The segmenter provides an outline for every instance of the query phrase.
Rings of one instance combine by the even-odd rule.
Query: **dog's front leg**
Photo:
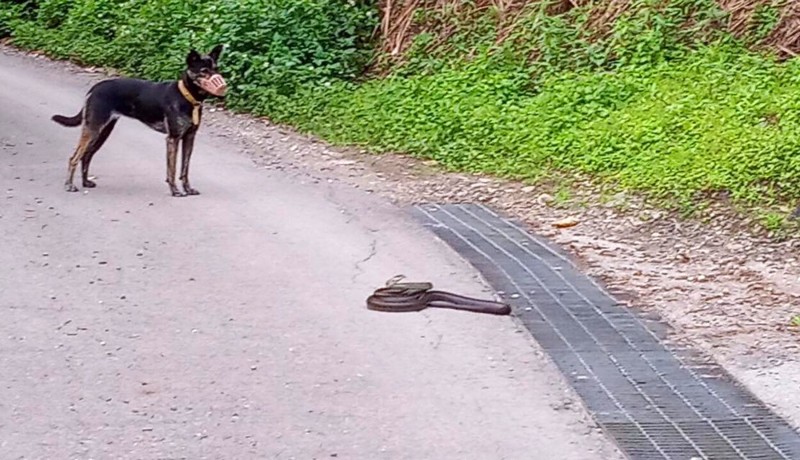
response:
[[[175,182],[176,168],[178,144],[180,139],[170,136],[168,136],[166,140],[167,149],[167,177],[166,181],[173,196],[179,197],[186,196],[177,189]]]
[[[191,187],[189,180],[189,168],[194,142],[196,131],[195,129],[190,129],[183,138],[182,143],[182,167],[180,177],[184,191],[188,195],[199,195],[199,191]]]

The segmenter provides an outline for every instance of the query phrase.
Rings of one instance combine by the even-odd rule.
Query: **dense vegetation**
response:
[[[10,35],[16,45],[94,65],[102,65],[149,78],[175,78],[188,47],[208,49],[218,41],[228,46],[222,63],[234,86],[228,104],[315,132],[337,142],[361,144],[375,151],[400,151],[435,159],[450,168],[491,173],[530,181],[588,175],[612,188],[634,189],[663,203],[689,210],[712,197],[729,196],[738,204],[760,213],[800,197],[800,63],[781,60],[769,50],[791,51],[777,43],[785,35],[786,1],[754,0],[734,17],[714,0],[479,1],[435,0],[416,2],[321,0],[240,0],[228,2],[202,2],[195,0],[48,0],[15,2],[0,0],[0,35]]]

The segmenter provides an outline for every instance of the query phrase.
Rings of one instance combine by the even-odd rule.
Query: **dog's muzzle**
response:
[[[226,94],[227,90],[227,84],[225,80],[220,74],[215,74],[211,76],[206,78],[199,78],[197,81],[198,85],[205,91],[214,96],[222,97]]]

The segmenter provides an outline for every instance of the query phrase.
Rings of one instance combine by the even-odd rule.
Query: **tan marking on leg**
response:
[[[89,129],[84,126],[82,130],[78,144],[74,153],[69,160],[68,169],[68,175],[65,184],[69,187],[74,188],[73,182],[75,170],[85,153],[93,136]]]
[[[174,196],[178,196],[182,195],[175,185],[176,165],[177,161],[178,145],[179,139],[168,137],[167,140],[167,177],[166,181],[168,184],[171,192]]]

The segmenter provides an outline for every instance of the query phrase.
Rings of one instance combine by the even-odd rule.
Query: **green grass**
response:
[[[434,159],[452,169],[495,174],[516,179],[537,180],[556,173],[581,172],[622,188],[638,190],[670,204],[686,204],[724,190],[741,203],[760,207],[800,197],[800,91],[800,69],[794,62],[783,65],[733,46],[721,45],[700,49],[680,60],[646,67],[623,68],[612,71],[565,72],[556,77],[543,78],[533,91],[523,73],[475,64],[465,68],[441,70],[433,74],[371,81],[357,86],[342,84],[297,95],[292,101],[270,111],[274,117],[339,142],[367,145],[378,151],[403,151]],[[265,113],[269,108],[255,104],[254,110]]]

